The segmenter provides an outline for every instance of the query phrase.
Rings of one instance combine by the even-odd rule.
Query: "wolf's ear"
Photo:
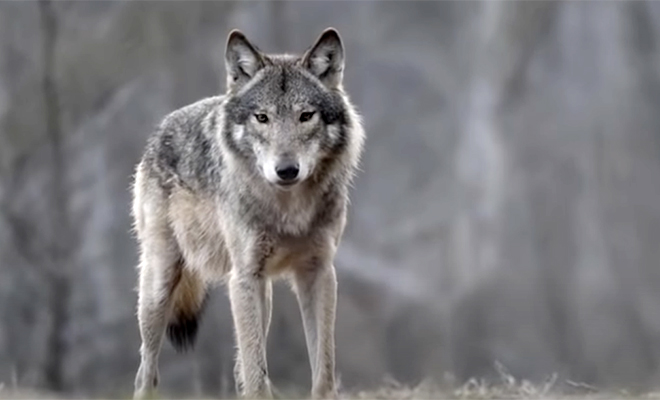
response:
[[[314,44],[303,56],[302,61],[302,65],[321,80],[328,88],[337,88],[341,83],[343,78],[344,62],[344,51],[342,41],[337,31],[333,28],[328,28],[323,31]]]
[[[264,57],[258,49],[258,48],[251,44],[241,31],[234,29],[229,33],[226,44],[225,55],[225,61],[227,76],[227,84],[228,88],[233,89],[240,87],[252,78],[260,69],[264,67]]]

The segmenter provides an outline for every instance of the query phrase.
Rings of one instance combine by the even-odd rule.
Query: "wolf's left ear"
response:
[[[337,88],[341,83],[343,78],[344,62],[344,51],[342,41],[337,31],[333,28],[327,28],[321,34],[312,47],[303,55],[302,62],[303,67],[307,68],[310,72],[316,76],[329,88]]]
[[[253,45],[248,40],[243,33],[236,29],[229,33],[226,44],[225,55],[225,60],[227,76],[227,85],[229,89],[236,89],[249,81],[265,65],[263,56],[259,50]]]

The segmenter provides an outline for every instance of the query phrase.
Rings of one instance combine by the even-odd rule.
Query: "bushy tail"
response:
[[[206,284],[195,274],[183,267],[182,275],[173,293],[173,309],[172,316],[167,327],[167,336],[170,341],[177,352],[183,352],[189,350],[194,346],[201,317],[206,304],[207,298]]]

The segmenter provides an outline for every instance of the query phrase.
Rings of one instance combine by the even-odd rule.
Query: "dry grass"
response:
[[[366,399],[398,400],[427,399],[475,400],[520,399],[550,400],[555,399],[565,400],[612,399],[660,399],[660,392],[652,393],[632,393],[624,390],[614,391],[601,390],[591,385],[569,380],[559,381],[556,374],[552,375],[541,384],[534,384],[526,380],[519,380],[512,376],[502,364],[496,362],[495,366],[500,378],[499,382],[490,384],[483,380],[471,379],[459,386],[451,385],[452,379],[447,379],[448,383],[444,385],[438,385],[431,382],[425,382],[415,387],[409,387],[394,381],[389,381],[379,388],[375,390],[356,393],[349,398]]]
[[[597,400],[624,399],[628,400],[651,399],[660,399],[660,392],[642,393],[633,393],[622,390],[618,391],[604,391],[587,384],[566,380],[560,382],[556,375],[552,375],[543,384],[533,384],[526,380],[519,380],[514,377],[500,364],[495,364],[500,378],[499,382],[489,384],[482,380],[472,379],[461,385],[453,385],[449,377],[444,384],[436,384],[430,381],[425,381],[414,387],[404,385],[392,379],[385,379],[382,385],[376,389],[351,393],[345,393],[341,395],[342,400],[364,399],[393,400],[432,399],[473,400],[517,399],[532,400]],[[69,397],[27,389],[9,388],[0,383],[0,399],[44,399],[63,400]],[[293,398],[302,399],[298,396],[279,393],[275,397],[282,399]]]

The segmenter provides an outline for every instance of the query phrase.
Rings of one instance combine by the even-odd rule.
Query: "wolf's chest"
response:
[[[301,240],[294,244],[284,244],[280,243],[274,247],[271,253],[265,258],[263,268],[264,273],[269,276],[276,276],[295,268],[301,268],[307,265],[312,261],[314,254],[314,247],[304,240]]]
[[[283,197],[268,196],[263,194],[255,196],[246,196],[245,202],[239,205],[243,222],[250,225],[252,229],[266,233],[270,232],[284,235],[295,236],[303,236],[310,232],[313,228],[314,222],[318,213],[319,203],[317,199],[310,196],[300,195],[295,195]]]

